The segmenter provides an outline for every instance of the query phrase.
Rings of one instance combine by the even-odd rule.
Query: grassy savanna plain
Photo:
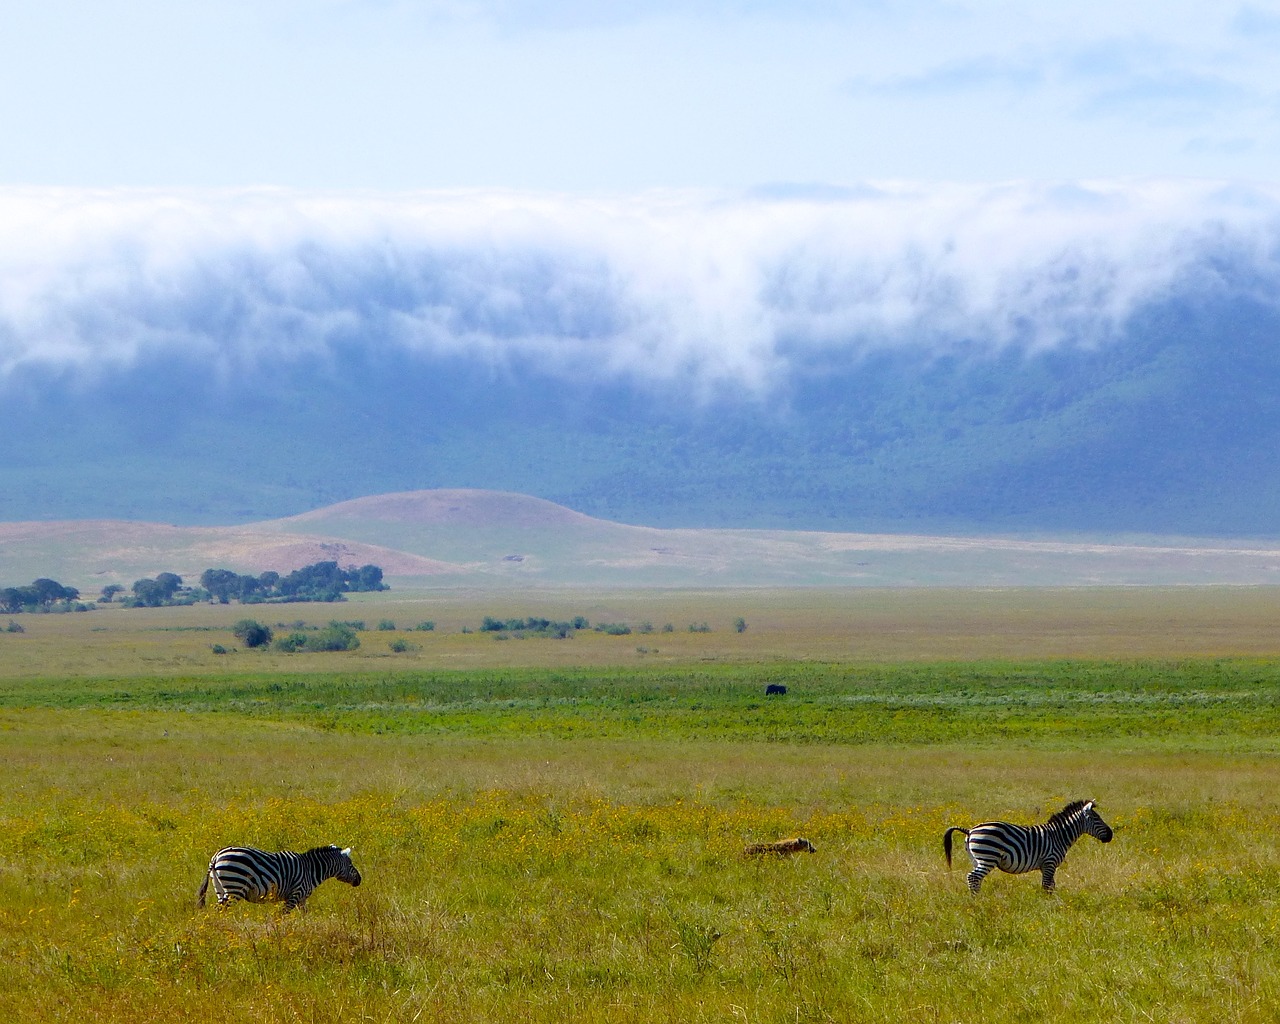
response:
[[[204,607],[19,617],[24,633],[0,633],[0,760],[8,783],[0,799],[0,1008],[21,1021],[692,1021],[1009,1020],[1272,1021],[1280,1014],[1280,797],[1276,738],[1280,733],[1280,591],[1250,588],[1156,590],[577,592],[381,594],[334,606]],[[1041,894],[1037,877],[990,877],[976,900],[965,890],[966,857],[946,871],[941,831],[991,818],[1036,822],[1075,797],[1094,797],[1117,833],[1109,847],[1082,838],[1059,873],[1058,895]],[[322,885],[304,916],[255,905],[197,911],[193,899],[211,852],[230,843],[298,849],[328,841],[353,846],[364,886]],[[368,627],[356,652],[301,655],[235,650],[230,626],[246,613],[267,623],[360,618]],[[655,630],[557,640],[475,633],[481,617],[576,616]],[[811,838],[819,852],[789,860],[745,860],[743,844],[797,834]],[[767,682],[786,683],[786,698],[763,698]]]

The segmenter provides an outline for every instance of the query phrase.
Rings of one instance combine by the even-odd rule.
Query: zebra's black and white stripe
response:
[[[352,862],[350,848],[344,849],[331,845],[311,849],[301,853],[289,851],[268,852],[252,848],[230,847],[218,851],[212,858],[198,894],[198,905],[204,907],[209,883],[213,882],[219,905],[224,907],[235,898],[250,902],[283,901],[285,913],[297,907],[305,910],[306,901],[316,887],[328,878],[336,878],[353,886],[361,885],[361,875]]]
[[[1022,826],[1000,821],[984,822],[969,829],[953,826],[945,831],[943,844],[948,867],[952,858],[952,832],[963,832],[966,836],[965,847],[975,866],[967,877],[969,889],[976,895],[985,876],[996,868],[1015,875],[1038,869],[1042,872],[1042,884],[1045,891],[1053,891],[1055,884],[1055,873],[1070,847],[1083,835],[1088,834],[1104,843],[1109,843],[1114,835],[1111,827],[1102,819],[1092,800],[1071,802],[1050,817],[1046,823],[1032,826]]]

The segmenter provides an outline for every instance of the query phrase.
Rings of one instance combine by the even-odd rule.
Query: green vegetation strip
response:
[[[1175,662],[1118,662],[974,663],[872,666],[807,663],[570,669],[516,669],[396,673],[384,675],[330,673],[5,682],[0,688],[0,707],[86,708],[229,713],[283,721],[302,721],[341,732],[499,736],[530,734],[590,738],[636,738],[845,744],[1026,743],[1065,749],[1082,747],[1272,750],[1280,730],[1280,660],[1234,659]],[[765,696],[767,684],[786,685],[785,696]]]

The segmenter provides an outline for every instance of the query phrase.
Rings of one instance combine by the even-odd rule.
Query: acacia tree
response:
[[[77,588],[63,586],[56,581],[48,578],[38,578],[31,585],[37,596],[37,603],[46,607],[60,600],[72,601],[79,597],[79,592]]]
[[[77,588],[64,586],[49,578],[39,578],[28,585],[17,587],[8,587],[0,590],[0,610],[15,613],[28,608],[49,608],[58,601],[72,602],[80,596]]]
[[[240,591],[240,576],[232,570],[210,568],[203,572],[200,579],[200,584],[214,598],[222,604],[228,604],[232,596],[238,596]]]
[[[183,581],[181,577],[171,572],[162,572],[155,577],[156,584],[160,587],[166,601],[171,600],[178,590],[182,587]]]
[[[157,607],[164,603],[166,598],[163,586],[152,578],[141,578],[132,584],[132,592],[137,603],[147,607]]]

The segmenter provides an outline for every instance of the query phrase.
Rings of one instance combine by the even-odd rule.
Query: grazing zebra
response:
[[[743,851],[745,856],[771,855],[786,856],[801,852],[816,853],[816,848],[808,839],[801,837],[769,843],[757,843],[749,845]]]
[[[1007,873],[1018,874],[1038,869],[1042,872],[1042,888],[1049,893],[1055,888],[1055,873],[1072,844],[1085,833],[1105,844],[1113,839],[1113,830],[1100,816],[1092,800],[1068,803],[1061,811],[1054,813],[1046,823],[1033,826],[1021,826],[999,821],[982,823],[969,829],[954,826],[947,829],[943,842],[948,868],[952,858],[952,833],[957,831],[966,834],[965,847],[975,866],[966,878],[972,893],[977,894],[985,876],[997,868]]]
[[[250,902],[283,901],[285,913],[297,907],[305,911],[306,900],[318,885],[329,878],[336,878],[353,886],[361,885],[361,875],[352,863],[350,850],[331,845],[314,848],[302,853],[289,851],[269,852],[251,848],[229,847],[218,851],[211,860],[198,894],[198,906],[204,907],[209,883],[213,881],[219,906],[225,906],[235,898]]]

